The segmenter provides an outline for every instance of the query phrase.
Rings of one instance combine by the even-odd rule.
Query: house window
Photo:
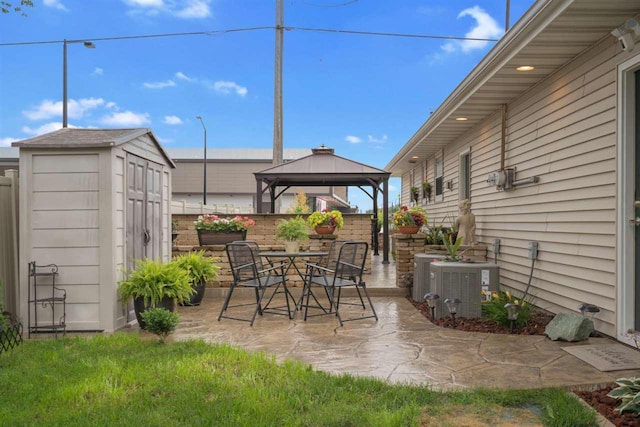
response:
[[[466,151],[460,154],[459,161],[459,200],[470,199],[470,150],[466,150]]]
[[[436,193],[435,191],[437,201],[443,199],[444,186],[443,185],[443,159],[436,159],[435,168],[435,181]]]

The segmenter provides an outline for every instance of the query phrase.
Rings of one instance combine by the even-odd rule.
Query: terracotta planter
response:
[[[221,231],[201,230],[197,230],[198,234],[199,244],[200,246],[213,245],[218,245],[223,244],[230,243],[234,241],[241,241],[246,240],[246,230],[242,231]]]
[[[408,234],[406,235],[415,234],[419,232],[420,226],[400,226],[399,225],[398,230],[401,234]]]
[[[333,234],[335,227],[330,226],[326,225],[322,225],[320,226],[316,226],[315,228],[315,232],[320,235],[322,235]]]

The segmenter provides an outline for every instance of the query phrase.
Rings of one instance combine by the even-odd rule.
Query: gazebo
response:
[[[374,219],[377,221],[378,210],[377,201],[379,191],[383,194],[383,263],[389,263],[388,189],[388,180],[390,176],[390,172],[335,155],[334,149],[323,146],[312,150],[311,155],[254,173],[257,183],[257,212],[262,214],[262,206],[263,194],[268,191],[270,199],[270,211],[274,214],[276,199],[292,186],[351,186],[358,187],[373,200]],[[371,187],[371,192],[367,191],[367,187]]]

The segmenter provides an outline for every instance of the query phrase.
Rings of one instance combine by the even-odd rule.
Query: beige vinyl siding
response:
[[[605,334],[615,335],[615,267],[616,151],[615,120],[616,64],[621,60],[614,42],[608,39],[582,55],[508,105],[507,124],[506,167],[516,167],[516,179],[539,176],[539,184],[521,186],[512,191],[498,191],[486,183],[487,174],[500,168],[501,115],[496,113],[445,150],[445,181],[453,180],[453,191],[445,190],[444,201],[427,205],[429,216],[439,222],[448,214],[457,216],[458,188],[458,158],[460,152],[471,146],[471,192],[472,210],[476,216],[478,240],[490,245],[496,237],[501,239],[501,253],[497,259],[501,269],[501,285],[522,291],[526,288],[531,262],[527,257],[529,241],[539,241],[539,256],[535,266],[531,291],[540,307],[554,312],[574,311],[581,302],[595,303],[602,310],[596,319],[596,327]]]
[[[67,291],[67,312],[68,328],[74,330],[99,329],[99,299],[100,295],[99,286],[100,247],[99,228],[99,154],[82,154],[46,155],[34,154],[32,158],[31,219],[31,238],[30,257],[40,265],[53,263],[59,266],[59,274],[56,283]],[[51,315],[50,309],[38,307],[39,318],[46,318]]]

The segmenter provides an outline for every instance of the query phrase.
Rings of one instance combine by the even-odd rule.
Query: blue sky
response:
[[[272,29],[223,34],[105,41],[95,41],[96,49],[86,49],[80,44],[68,45],[69,126],[88,127],[151,127],[166,147],[202,147],[202,128],[195,116],[201,114],[207,127],[209,147],[272,147],[273,128],[273,83],[274,33]],[[323,144],[335,148],[336,154],[382,168],[495,43],[325,33],[294,30],[284,32],[284,148],[311,148]],[[37,0],[26,18],[14,13],[0,16],[0,43],[35,41],[76,40],[168,33],[197,32],[275,25],[275,0]],[[505,1],[357,0],[285,0],[285,26],[380,32],[500,38],[504,27]],[[61,128],[62,70],[62,43],[0,47],[0,145]],[[511,24],[527,10],[533,0],[511,0]],[[372,204],[358,189],[350,190],[350,202],[366,209]],[[400,180],[392,180],[391,200],[396,200]]]

